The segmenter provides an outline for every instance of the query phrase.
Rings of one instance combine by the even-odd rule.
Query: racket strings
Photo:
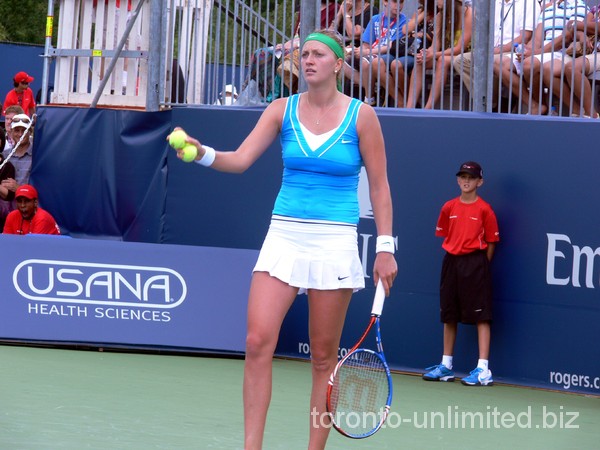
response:
[[[387,412],[389,392],[388,378],[385,364],[377,354],[369,350],[360,350],[353,353],[339,368],[334,377],[330,399],[330,410],[334,423],[340,428],[354,435],[365,433],[378,427],[385,418]]]

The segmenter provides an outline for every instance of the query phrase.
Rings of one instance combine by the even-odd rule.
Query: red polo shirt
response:
[[[20,235],[33,234],[41,234],[60,235],[60,230],[55,220],[50,213],[38,207],[35,214],[31,220],[24,220],[19,210],[12,210],[8,215],[4,227],[3,234],[16,234]]]
[[[10,90],[7,95],[2,106],[2,115],[4,115],[6,109],[10,106],[16,105],[20,105],[23,109],[26,114],[30,116],[30,109],[36,107],[33,91],[29,87],[19,95],[14,88]]]
[[[464,255],[479,250],[484,250],[488,247],[488,243],[499,241],[499,236],[497,220],[495,214],[490,205],[479,197],[475,202],[467,204],[460,201],[460,196],[445,203],[441,209],[436,228],[436,236],[445,237],[442,248],[453,255]]]

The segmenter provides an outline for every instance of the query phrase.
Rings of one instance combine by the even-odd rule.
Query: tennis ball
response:
[[[181,159],[185,162],[190,162],[194,161],[197,156],[198,152],[196,147],[194,145],[188,144],[182,148],[183,155]]]
[[[171,133],[169,137],[169,144],[175,149],[183,149],[186,144],[185,139],[186,141],[187,135],[183,130],[176,130]]]

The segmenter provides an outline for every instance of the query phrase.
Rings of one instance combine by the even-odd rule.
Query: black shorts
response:
[[[458,256],[447,253],[443,260],[440,285],[440,315],[442,323],[456,322],[469,323],[469,324],[492,320],[492,286],[489,262],[485,251],[477,251],[472,253]]]

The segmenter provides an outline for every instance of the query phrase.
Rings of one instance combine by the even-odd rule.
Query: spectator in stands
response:
[[[424,105],[424,109],[432,109],[441,96],[448,75],[452,68],[452,63],[455,57],[470,49],[472,32],[472,24],[473,18],[472,7],[463,4],[462,0],[444,0],[443,7],[436,15],[435,33],[433,44],[428,48],[416,53],[415,66],[411,74],[407,104],[407,108],[415,108],[422,96],[424,79],[424,72],[429,69],[434,69],[434,78],[430,92]]]
[[[359,0],[346,0],[340,4],[335,20],[332,27],[343,37],[346,46],[360,47],[362,43],[362,36],[364,29],[370,21],[372,16],[379,13],[378,7],[367,1]]]
[[[18,114],[13,117],[11,124],[12,137],[16,145],[22,140],[19,146],[11,157],[10,162],[14,165],[16,173],[15,179],[18,186],[29,183],[32,161],[32,156],[33,140],[31,137],[33,130],[33,121],[25,114]],[[4,155],[7,159],[11,151]]]
[[[19,235],[36,234],[43,234],[60,235],[60,230],[55,220],[52,215],[38,206],[38,194],[35,188],[30,185],[22,185],[16,190],[15,197],[18,209],[10,212],[6,220],[3,231],[4,234],[15,234]]]
[[[492,110],[496,110],[500,104],[499,87],[499,78],[507,87],[514,83],[519,83],[519,74],[516,70],[515,62],[519,65],[521,61],[517,61],[516,46],[521,45],[525,46],[531,39],[537,23],[537,19],[540,12],[540,7],[537,1],[521,0],[495,0],[494,34],[493,51],[494,76],[493,83]],[[467,52],[456,57],[453,64],[455,69],[461,76],[462,80],[468,91],[472,93],[472,52]]]
[[[6,108],[5,115],[5,143],[0,149],[4,151],[7,154],[13,147],[15,143],[12,137],[11,123],[14,116],[18,114],[24,114],[24,111],[22,107],[18,105],[13,105]]]
[[[334,24],[334,27],[344,38],[347,56],[342,69],[345,81],[348,81],[350,86],[344,89],[347,94],[356,98],[361,98],[361,92],[364,87],[367,98],[372,96],[372,89],[373,85],[370,79],[370,62],[367,58],[355,57],[354,50],[362,46],[362,37],[365,28],[368,24],[373,16],[379,13],[378,7],[362,0],[348,0],[340,5]],[[357,94],[354,93],[353,85],[357,85],[359,89]]]
[[[35,112],[36,105],[33,92],[29,86],[29,85],[35,79],[25,72],[18,72],[13,79],[14,88],[9,91],[6,96],[2,106],[4,115],[7,108],[13,105],[20,105],[26,114],[32,117]]]
[[[224,89],[219,95],[218,99],[213,103],[216,105],[233,105],[237,99],[238,95],[237,90],[235,86],[231,84],[227,84]]]
[[[518,96],[529,105],[529,114],[544,114],[550,110],[550,105],[545,104],[542,95],[544,91],[544,79],[547,85],[552,78],[561,73],[563,64],[568,62],[573,58],[562,51],[565,46],[567,37],[564,33],[568,21],[585,21],[588,10],[586,4],[581,0],[555,0],[541,11],[533,38],[525,48],[523,59],[523,74],[524,82],[521,86],[513,84],[513,93]]]
[[[424,0],[420,2],[416,12],[407,24],[403,29],[403,37],[398,43],[398,48],[391,51],[397,57],[391,61],[386,81],[387,91],[394,102],[396,107],[404,107],[405,93],[406,75],[410,75],[414,66],[415,54],[419,50],[428,48],[433,40],[436,9],[436,2],[440,0]],[[420,45],[416,45],[415,39],[420,39]]]
[[[574,36],[572,45],[580,44],[585,53],[564,64],[564,80],[571,92],[563,92],[563,102],[571,107],[573,116],[582,116],[588,118],[598,118],[598,113],[595,106],[595,101],[592,97],[592,87],[589,78],[594,72],[600,71],[600,43],[598,39],[600,28],[599,8],[595,8],[588,13],[585,22],[577,22],[569,21],[567,25],[567,33]],[[555,77],[554,83],[560,83],[560,77]],[[569,93],[573,93],[574,99],[572,103]]]
[[[373,92],[373,88],[381,73],[387,73],[389,62],[394,58],[389,53],[394,43],[398,41],[403,35],[403,27],[407,22],[407,18],[401,11],[403,4],[403,0],[385,0],[383,12],[372,17],[363,34],[361,47],[354,47],[353,52],[354,58],[364,58],[371,61],[371,70],[369,82],[366,86],[367,95],[364,100],[368,104],[372,105],[376,104],[376,99],[369,92]],[[379,87],[383,86],[380,82]]]
[[[5,157],[0,153],[0,165],[3,169],[0,169],[0,229],[3,229],[6,218],[10,212],[14,209],[13,203],[16,187],[16,182],[14,181],[15,175],[15,167],[8,161],[4,163]],[[0,135],[0,145],[3,141],[3,136]]]

